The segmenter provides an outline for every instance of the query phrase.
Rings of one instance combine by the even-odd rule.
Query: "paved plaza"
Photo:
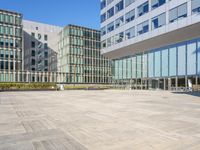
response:
[[[161,91],[130,91],[109,90],[105,91],[79,91],[47,92],[4,92],[0,93],[0,150],[200,150],[200,97],[187,94],[173,93]]]

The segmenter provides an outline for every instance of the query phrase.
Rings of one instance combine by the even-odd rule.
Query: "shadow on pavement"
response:
[[[200,92],[172,92],[175,94],[185,94],[193,96],[200,97]]]

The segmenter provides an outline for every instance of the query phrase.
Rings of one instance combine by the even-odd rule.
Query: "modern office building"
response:
[[[92,84],[105,83],[110,83],[111,81],[111,61],[105,57],[103,57],[100,53],[100,31],[83,27],[72,25],[68,25],[60,32],[59,37],[59,53],[60,57],[59,58],[61,62],[60,71],[63,72],[67,73],[67,83]]]
[[[58,54],[58,33],[61,31],[62,27],[55,26],[42,23],[25,20],[23,20],[24,46],[24,69],[30,71],[47,71],[52,71],[56,72],[58,67],[57,52]]]
[[[20,78],[17,73],[23,70],[22,59],[22,55],[23,55],[22,51],[23,47],[22,40],[22,14],[14,12],[4,10],[0,10],[0,82],[14,82],[21,79]]]
[[[70,25],[64,28],[60,27],[37,22],[25,20],[22,21],[22,15],[18,13],[4,10],[0,10],[0,82],[50,82],[86,84],[110,83],[112,78],[111,73],[111,61],[104,57],[100,53],[100,31],[73,25]]]
[[[104,55],[114,60],[114,82],[118,84],[126,84],[137,89],[149,89],[153,88],[168,89],[172,89],[187,88],[190,83],[196,86],[200,85],[200,0],[101,0],[101,43],[103,56]]]

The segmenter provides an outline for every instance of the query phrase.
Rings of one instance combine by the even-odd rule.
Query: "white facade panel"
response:
[[[126,56],[136,53],[139,51],[146,51],[155,48],[159,48],[159,47],[168,45],[183,41],[189,39],[200,37],[200,33],[196,33],[192,28],[196,28],[200,27],[200,15],[192,12],[192,0],[166,0],[166,3],[154,9],[151,8],[151,1],[149,0],[149,12],[141,16],[138,16],[138,6],[146,2],[148,0],[137,0],[127,7],[126,8],[124,4],[124,9],[116,14],[112,17],[101,23],[101,27],[106,27],[109,23],[114,21],[121,16],[125,15],[128,12],[135,9],[135,19],[129,23],[125,23],[113,31],[101,37],[102,42],[103,41],[120,33],[120,32],[124,32],[131,27],[135,27],[135,31],[136,35],[133,39],[125,39],[120,43],[114,44],[108,47],[102,47],[102,53],[110,58],[114,58]],[[179,7],[186,3],[187,5],[187,16],[185,16],[178,18],[172,23],[169,22],[169,13],[172,9],[176,8],[180,14],[184,14],[184,7]],[[166,24],[163,26],[152,30],[152,18],[161,15],[162,13],[166,13]],[[141,23],[148,20],[149,22],[149,32],[139,35],[137,35],[137,26]],[[105,13],[109,9],[117,4],[121,0],[115,0],[113,2],[101,10],[101,14]],[[143,46],[144,42],[150,46],[146,49],[147,46]],[[185,36],[182,36],[181,32],[185,32]],[[160,45],[160,43],[164,43],[167,45]],[[123,55],[121,55],[120,51],[123,51]],[[152,42],[154,40],[158,40],[157,41]],[[170,39],[174,38],[174,40]]]

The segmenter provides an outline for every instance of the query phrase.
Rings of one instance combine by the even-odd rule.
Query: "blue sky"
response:
[[[15,11],[22,13],[25,20],[26,19],[41,22],[60,26],[64,26],[68,24],[72,24],[79,25],[96,29],[99,29],[100,25],[99,15],[100,11],[100,7],[99,4],[100,0],[0,0],[0,9],[3,9]]]

